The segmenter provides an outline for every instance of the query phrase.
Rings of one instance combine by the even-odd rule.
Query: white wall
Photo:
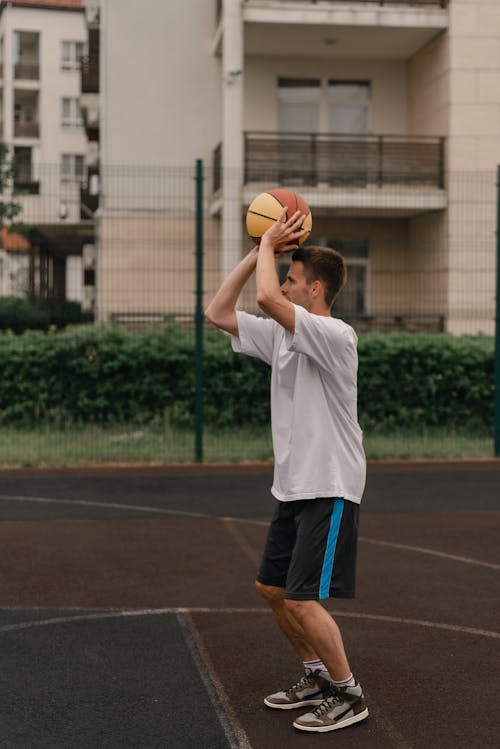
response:
[[[101,154],[104,165],[153,165],[192,166],[196,158],[211,159],[212,150],[220,140],[221,85],[218,59],[211,53],[211,42],[215,27],[215,3],[196,0],[170,0],[166,2],[150,0],[107,0],[102,6],[101,27],[101,84],[102,106]]]
[[[367,61],[337,60],[248,56],[245,60],[245,105],[244,114],[245,130],[278,130],[277,77],[316,77],[326,79],[369,80],[372,84],[371,117],[371,132],[378,134],[406,134],[408,129],[407,108],[407,70],[405,61]]]

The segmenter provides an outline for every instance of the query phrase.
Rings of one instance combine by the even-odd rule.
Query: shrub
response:
[[[52,329],[47,332],[32,330],[15,336],[10,332],[0,334],[0,423],[32,426],[42,421],[57,424],[85,424],[142,423],[167,420],[174,424],[191,426],[194,418],[195,380],[194,332],[171,324],[166,325],[161,331],[131,332],[115,324],[70,327],[59,333]],[[363,428],[388,430],[398,427],[433,427],[490,429],[493,421],[494,347],[492,338],[397,333],[384,335],[374,333],[361,336],[359,342],[359,419]],[[207,426],[218,428],[245,425],[267,425],[269,421],[269,368],[260,361],[232,353],[228,338],[217,331],[206,332],[204,348],[204,415]]]
[[[443,426],[454,428],[482,429],[491,427],[493,420],[494,388],[494,339],[484,336],[469,336],[455,337],[444,334],[419,334],[397,333],[383,335],[372,333],[360,337],[358,350],[359,358],[358,390],[359,418],[364,428],[421,427]]]
[[[26,330],[48,330],[51,325],[60,328],[70,324],[75,324],[83,322],[83,316],[80,303],[70,301],[40,301],[32,302],[24,298],[8,296],[0,298],[0,330],[10,330],[18,335]]]

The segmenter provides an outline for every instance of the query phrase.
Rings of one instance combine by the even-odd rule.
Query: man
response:
[[[264,701],[269,708],[288,709],[311,706],[316,708],[296,719],[293,724],[299,730],[317,732],[331,731],[365,719],[368,715],[361,687],[352,674],[337,624],[319,602],[329,597],[353,597],[359,505],[364,488],[366,465],[357,418],[357,338],[351,327],[330,315],[331,305],[345,283],[346,273],[342,255],[326,247],[297,247],[304,215],[297,212],[285,223],[285,211],[263,236],[259,247],[254,247],[225,280],[206,311],[206,317],[219,328],[231,333],[233,350],[265,360],[272,367],[271,388],[271,417],[275,463],[272,493],[277,501],[256,583],[259,592],[269,604],[278,624],[304,663],[304,676],[290,688],[267,696]],[[255,270],[258,303],[268,319],[236,311],[238,296]],[[280,286],[276,268],[276,257],[295,250],[286,281]]]

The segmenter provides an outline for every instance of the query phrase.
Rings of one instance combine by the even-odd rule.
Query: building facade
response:
[[[209,294],[250,245],[244,226],[245,209],[258,192],[280,184],[301,192],[313,213],[313,240],[340,248],[346,256],[350,281],[335,310],[361,329],[445,330],[456,333],[492,333],[494,320],[495,216],[495,169],[500,160],[500,4],[495,0],[233,0],[158,2],[154,0],[108,0],[100,3],[99,60],[100,201],[98,215],[98,317],[104,319],[134,310],[160,314],[181,312],[193,291],[193,189],[180,189],[181,181],[193,185],[193,163],[200,158],[206,164],[205,257],[206,288]]]
[[[87,33],[82,0],[13,0],[0,3],[1,85],[1,137],[8,146],[15,162],[14,188],[20,193],[16,199],[22,206],[21,220],[30,230],[31,250],[21,250],[26,265],[26,283],[13,285],[5,278],[2,287],[2,293],[30,293],[33,297],[58,300],[73,299],[91,308],[91,296],[85,297],[82,257],[85,245],[91,243],[94,235],[92,214],[82,217],[81,188],[85,175],[85,162],[87,143],[80,105],[80,68],[87,44]],[[9,253],[8,267],[12,266],[15,243],[4,242],[3,254]]]

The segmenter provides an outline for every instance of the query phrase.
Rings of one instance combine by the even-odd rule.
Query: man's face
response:
[[[281,286],[281,292],[289,301],[303,307],[308,311],[312,300],[311,293],[312,284],[308,284],[304,271],[304,267],[302,261],[295,261],[291,263],[285,282]]]

